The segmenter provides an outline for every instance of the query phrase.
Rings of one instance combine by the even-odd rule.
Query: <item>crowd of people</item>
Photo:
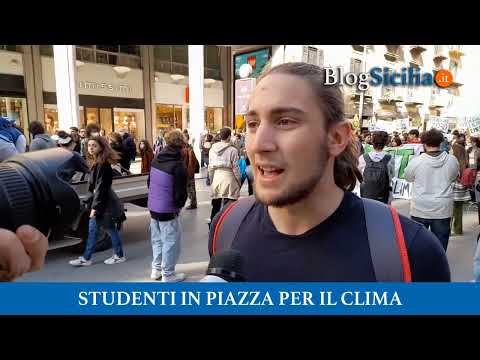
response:
[[[420,155],[412,158],[405,169],[405,180],[412,183],[410,210],[411,218],[432,231],[440,241],[446,252],[450,236],[456,236],[463,235],[463,216],[465,204],[477,206],[480,221],[480,211],[476,195],[477,173],[480,168],[480,141],[479,137],[455,130],[445,134],[438,130],[431,129],[420,134],[418,130],[413,129],[401,135],[397,133],[389,134],[384,131],[356,133],[355,138],[360,153],[359,166],[363,176],[363,180],[360,186],[360,193],[362,197],[373,199],[389,204],[392,200],[392,179],[394,175],[395,163],[395,157],[384,150],[387,146],[391,149],[407,144],[421,144],[423,147]],[[474,259],[475,278],[480,281],[480,249],[477,249]],[[372,148],[367,152],[368,145]]]
[[[210,232],[208,245],[210,256],[219,249],[234,248],[245,258],[244,276],[251,281],[450,281],[450,271],[446,254],[451,229],[461,235],[463,202],[472,197],[480,156],[479,140],[456,131],[446,135],[435,129],[421,133],[414,129],[406,133],[365,132],[355,134],[350,123],[345,120],[342,92],[338,86],[326,86],[323,69],[306,63],[285,63],[269,69],[258,80],[250,99],[246,122],[248,139],[226,127],[214,134],[205,131],[197,143],[187,130],[170,129],[160,134],[153,147],[145,140],[139,144],[143,170],[148,171],[148,207],[151,216],[150,237],[152,248],[151,279],[177,283],[185,279],[185,275],[174,271],[181,251],[182,234],[180,213],[190,198],[189,210],[197,209],[195,176],[203,166],[207,168],[206,184],[211,188],[212,209],[209,221]],[[83,130],[71,129],[69,134],[62,133],[48,139],[41,126],[29,130],[37,146],[48,147],[52,142],[80,152],[89,169],[89,196],[86,206],[90,219],[87,246],[82,257],[71,262],[75,266],[90,266],[99,226],[104,226],[112,239],[115,254],[104,263],[115,264],[126,260],[118,230],[122,214],[111,188],[114,170],[111,166],[119,162],[121,171],[128,172],[136,151],[127,132],[102,137],[98,125],[90,124]],[[404,171],[406,181],[412,183],[411,200],[411,218],[397,214],[394,209],[385,205],[392,202],[392,178],[397,167],[388,149],[410,144],[423,148],[420,155],[412,157]],[[6,124],[0,134],[10,142],[7,153],[22,150],[23,141],[12,124]],[[240,200],[240,190],[245,180],[249,181],[249,198]],[[360,184],[360,198],[353,193],[356,184]],[[195,155],[196,145],[201,152],[200,162]],[[381,242],[392,242],[384,247]]]

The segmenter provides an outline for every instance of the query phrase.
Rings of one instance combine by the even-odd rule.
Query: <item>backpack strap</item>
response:
[[[370,199],[363,198],[366,226],[371,256],[375,274],[377,281],[382,282],[411,282],[411,273],[408,256],[402,229],[398,215],[395,209],[384,204]]]
[[[363,156],[364,159],[366,164],[372,163],[374,161],[370,158],[369,153],[364,153]]]
[[[376,279],[380,282],[411,282],[411,273],[408,256],[402,229],[398,215],[395,209],[377,201],[363,198],[369,246]],[[244,219],[255,203],[254,195],[244,198],[240,199],[226,207],[219,219],[215,227],[212,248],[212,254],[215,255],[218,251],[222,251],[230,248]]]
[[[241,224],[248,213],[255,203],[255,196],[250,196],[238,200],[227,206],[217,222],[214,232],[212,248],[212,254],[215,255],[218,251],[222,251],[230,248],[237,234]]]
[[[389,154],[387,154],[382,158],[382,162],[385,162],[383,163],[388,164],[392,158],[393,157]]]

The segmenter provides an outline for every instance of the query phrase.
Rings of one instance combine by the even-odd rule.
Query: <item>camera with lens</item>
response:
[[[62,171],[72,166],[75,154],[65,149],[56,148],[17,155],[0,163],[0,227],[14,231],[21,225],[28,224],[38,229],[47,236],[52,232],[59,231],[64,227],[73,223],[77,218],[81,210],[81,203],[78,195],[70,185],[61,175]]]

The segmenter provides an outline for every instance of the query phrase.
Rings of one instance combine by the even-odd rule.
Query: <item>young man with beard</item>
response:
[[[386,260],[378,249],[368,246],[375,237],[379,245],[384,240],[393,243],[397,242],[402,254],[397,251],[393,255],[400,259],[405,276],[403,281],[450,281],[450,271],[444,250],[435,236],[421,225],[405,217],[392,214],[386,205],[370,200],[362,200],[352,193],[357,178],[362,179],[357,167],[359,152],[352,140],[350,123],[344,120],[344,106],[342,93],[338,85],[325,85],[325,71],[317,66],[301,63],[287,63],[272,68],[261,76],[251,97],[246,117],[247,129],[246,149],[254,171],[256,199],[251,204],[233,236],[222,236],[231,235],[229,223],[245,206],[238,205],[253,198],[241,199],[218,214],[211,225],[209,249],[211,255],[231,247],[241,253],[244,259],[244,275],[248,281],[316,281],[347,281],[360,282],[383,281],[392,266],[390,262],[384,261],[383,273],[377,271],[379,262]],[[397,225],[390,233],[373,234],[366,225],[366,210],[373,208],[379,209],[383,220],[395,221]],[[399,235],[399,228],[404,236]]]

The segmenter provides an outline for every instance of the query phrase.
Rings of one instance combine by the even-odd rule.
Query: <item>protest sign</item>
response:
[[[446,134],[448,131],[448,118],[446,118],[431,116],[428,122],[427,126],[427,130],[434,128],[441,131]]]
[[[476,135],[480,134],[480,116],[476,116],[468,119],[468,129],[471,135]]]
[[[384,131],[390,134],[396,129],[396,123],[392,121],[382,120],[378,120],[369,128],[371,132],[372,131]]]
[[[412,183],[405,180],[405,170],[411,159],[421,154],[424,151],[423,144],[405,144],[397,148],[385,148],[384,150],[394,157],[395,165],[394,176],[392,180],[392,191],[394,199],[405,199],[410,200],[411,198]],[[367,154],[371,151],[373,151],[373,147],[365,146],[364,149]],[[359,186],[358,182],[354,193],[360,196]]]
[[[405,119],[396,119],[394,120],[395,126],[395,131],[402,133],[408,131],[410,126],[410,122],[408,118],[403,118]]]

